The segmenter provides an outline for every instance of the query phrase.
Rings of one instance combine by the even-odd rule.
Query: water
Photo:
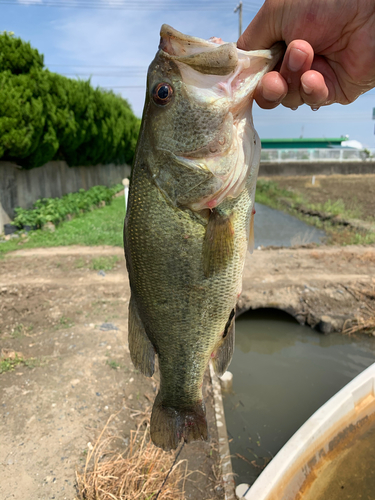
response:
[[[337,453],[333,452],[330,459],[330,453],[317,473],[317,476],[311,486],[303,497],[304,500],[358,500],[359,498],[367,500],[375,500],[375,423],[373,418],[360,431],[349,437],[346,446]]]
[[[254,220],[255,249],[259,246],[283,246],[288,247],[294,245],[312,243],[321,243],[325,236],[325,232],[314,227],[306,224],[293,216],[257,203],[255,203],[256,214]]]
[[[233,394],[224,395],[224,404],[234,472],[238,475],[235,480],[237,484],[244,482],[252,484],[261,471],[263,466],[274,456],[301,425],[325,402],[358,374],[375,361],[375,338],[360,337],[356,338],[335,334],[324,336],[305,326],[301,326],[285,313],[277,310],[257,310],[243,315],[236,320],[236,349],[229,369],[233,374]]]

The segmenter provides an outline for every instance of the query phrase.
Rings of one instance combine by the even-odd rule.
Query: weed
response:
[[[87,261],[85,259],[81,258],[80,258],[76,260],[74,264],[74,268],[79,269],[83,268],[87,266]]]
[[[136,431],[131,431],[130,442],[127,449],[123,452],[123,440],[112,435],[106,436],[110,422],[117,415],[112,415],[92,448],[87,451],[86,463],[83,471],[76,471],[77,485],[77,495],[79,500],[92,500],[102,498],[117,500],[128,498],[141,500],[154,499],[158,496],[159,500],[182,500],[186,497],[183,492],[186,479],[188,475],[184,461],[180,460],[174,465],[176,452],[165,452],[153,445],[150,440],[148,424],[143,432],[141,424]],[[112,451],[117,447],[121,447],[121,452]],[[168,481],[164,488],[164,482],[167,477]]]
[[[102,245],[123,246],[123,223],[125,214],[124,197],[113,198],[113,200],[111,204],[100,209],[85,213],[78,217],[58,225],[53,233],[49,231],[32,231],[29,233],[29,240],[22,243],[22,248],[54,247],[58,246],[79,245],[91,246]],[[0,256],[20,248],[20,238],[15,238],[0,244]]]
[[[7,357],[0,359],[0,374],[5,372],[14,370],[18,365],[23,365],[31,369],[37,367],[41,366],[43,364],[42,360],[36,358],[32,358],[26,359],[16,353],[15,352],[15,356]]]
[[[51,222],[56,225],[68,218],[79,216],[83,213],[91,210],[99,206],[110,204],[113,196],[122,189],[124,188],[119,184],[112,188],[108,188],[104,186],[95,186],[86,191],[82,189],[75,193],[70,193],[60,198],[45,198],[37,200],[34,204],[32,209],[15,208],[16,216],[13,223],[20,228],[26,226],[31,226],[37,228],[42,228],[46,223]]]
[[[23,358],[18,356],[16,353],[14,357],[4,358],[0,360],[0,374],[5,372],[14,370],[17,365],[24,363],[24,359]]]
[[[11,334],[11,336],[14,338],[21,338],[25,331],[25,326],[22,324],[18,324],[12,329]]]
[[[119,260],[117,256],[102,256],[104,257],[99,257],[92,260],[91,267],[94,270],[98,270],[109,271],[113,269],[116,265],[118,261]]]
[[[111,368],[116,370],[120,368],[121,368],[121,364],[113,360],[107,360],[106,363]]]
[[[257,188],[255,201],[266,205],[276,209],[285,211],[302,221],[323,230],[327,233],[327,244],[334,244],[344,245],[355,244],[373,244],[375,241],[375,233],[365,232],[360,232],[354,228],[341,226],[328,220],[323,220],[319,217],[301,213],[299,207],[303,207],[309,211],[327,213],[333,216],[339,215],[344,218],[360,218],[361,212],[357,206],[347,207],[342,199],[334,201],[329,200],[322,204],[310,204],[299,194],[295,192],[280,188],[276,181],[264,179],[260,178],[257,183]]]
[[[69,328],[73,326],[74,324],[73,320],[70,319],[70,318],[63,315],[64,316],[61,316],[58,322],[58,326],[64,328]]]

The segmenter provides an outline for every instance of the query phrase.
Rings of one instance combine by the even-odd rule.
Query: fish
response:
[[[210,360],[217,375],[222,375],[230,363],[234,348],[236,302],[241,292],[243,269],[250,236],[261,143],[252,122],[252,95],[262,76],[274,67],[282,52],[281,47],[249,52],[238,49],[235,43],[226,43],[217,38],[206,40],[183,34],[164,24],[161,28],[159,49],[148,70],[146,95],[142,120],[131,176],[127,210],[124,227],[124,247],[131,292],[128,315],[128,340],[131,359],[135,367],[149,378],[154,374],[157,359],[160,375],[160,387],[153,406],[150,423],[150,434],[153,444],[165,450],[175,449],[181,441],[208,440],[206,415],[202,392],[203,376]]]

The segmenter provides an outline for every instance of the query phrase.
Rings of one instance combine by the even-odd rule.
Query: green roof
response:
[[[275,139],[261,139],[262,147],[264,149],[307,149],[324,148],[328,148],[334,146],[340,146],[342,141],[347,140],[347,137],[342,137],[338,138],[297,138]]]

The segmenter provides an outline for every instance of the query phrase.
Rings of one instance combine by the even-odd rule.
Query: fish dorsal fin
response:
[[[253,253],[254,249],[254,217],[256,212],[254,208],[253,207],[252,211],[250,223],[249,236],[248,245],[248,249],[251,254]]]
[[[128,340],[131,359],[135,367],[141,371],[145,375],[149,377],[153,375],[155,367],[155,350],[151,342],[148,337],[138,312],[133,295],[131,295],[129,306],[128,329]]]
[[[232,222],[232,215],[228,215],[224,213],[217,206],[211,212],[206,230],[203,246],[203,268],[205,276],[208,277],[216,273],[224,268],[232,257],[234,252],[234,230]]]
[[[234,350],[235,334],[235,309],[233,309],[226,324],[223,336],[220,344],[216,351],[213,352],[212,362],[215,372],[218,376],[222,376],[227,369],[231,361],[233,354]]]

